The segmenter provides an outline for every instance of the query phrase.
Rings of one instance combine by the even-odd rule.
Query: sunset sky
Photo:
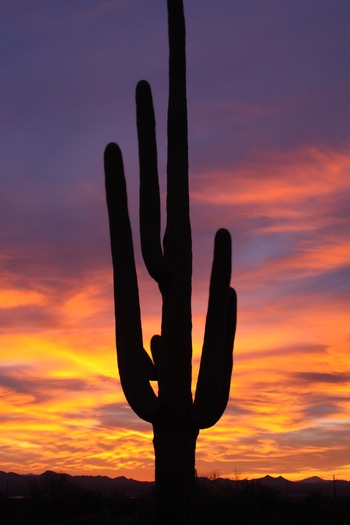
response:
[[[255,478],[268,474],[296,480],[315,475],[350,479],[350,0],[186,0],[191,213],[194,257],[193,304],[194,386],[200,358],[215,230],[227,227],[233,236],[233,286],[237,289],[239,309],[230,400],[224,416],[215,427],[201,432],[197,444],[197,471],[201,476],[217,472],[224,477]],[[154,479],[152,428],[130,410],[120,386],[115,353],[112,274],[103,173],[103,150],[110,140],[120,144],[124,157],[141,297],[144,342],[148,350],[151,336],[159,332],[161,304],[157,286],[147,273],[140,255],[138,231],[138,159],[134,94],[137,81],[146,78],[152,85],[156,113],[159,161],[163,206],[165,195],[167,75],[168,61],[166,0],[2,0],[0,6],[1,102],[0,209],[0,470],[37,474],[49,469],[59,472]]]

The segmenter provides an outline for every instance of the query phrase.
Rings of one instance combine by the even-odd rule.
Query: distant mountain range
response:
[[[47,492],[51,493],[66,490],[70,490],[74,487],[78,487],[83,490],[97,492],[110,495],[116,494],[130,496],[140,496],[151,492],[154,486],[154,482],[142,482],[127,478],[123,476],[112,478],[105,476],[89,476],[87,475],[75,476],[47,471],[39,475],[28,474],[26,475],[20,475],[12,472],[8,473],[0,471],[0,497],[5,497],[28,496],[39,493]]]
[[[112,478],[105,476],[75,476],[47,471],[39,475],[22,475],[0,471],[0,498],[28,497],[37,494],[49,493],[51,494],[78,489],[102,494],[135,497],[150,494],[154,486],[154,482],[145,482],[129,479],[123,476]],[[275,478],[268,475],[262,478],[250,480],[233,480],[222,478],[211,480],[204,478],[199,478],[199,483],[204,486],[211,487],[219,492],[252,486],[259,486],[274,490],[282,496],[303,497],[314,494],[332,497],[337,496],[350,497],[350,482],[341,480],[327,481],[315,476],[296,482],[289,481],[281,476]]]

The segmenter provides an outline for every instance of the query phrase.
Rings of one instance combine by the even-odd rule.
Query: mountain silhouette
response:
[[[34,488],[38,490],[43,489],[51,483],[56,486],[72,484],[83,490],[102,493],[106,495],[121,495],[129,497],[145,496],[151,493],[154,487],[154,481],[139,481],[123,476],[112,478],[105,476],[76,475],[76,476],[48,471],[38,475],[28,474],[22,475],[11,472],[0,471],[0,497],[7,497],[30,496]],[[238,487],[250,485],[264,487],[275,490],[282,495],[306,496],[317,492],[326,496],[332,496],[334,489],[334,480],[325,480],[317,476],[313,476],[299,481],[291,481],[281,476],[275,477],[267,475],[265,477],[248,480],[233,480],[220,477],[214,480],[202,477],[198,478],[198,485],[215,488],[215,492],[225,492]],[[350,497],[350,481],[336,480],[337,494]]]
[[[106,476],[91,476],[87,475],[73,476],[66,474],[56,473],[52,471],[46,471],[42,474],[36,475],[31,474],[21,475],[12,472],[8,473],[0,471],[0,497],[16,497],[21,496],[28,497],[34,492],[44,491],[48,486],[52,485],[58,487],[70,484],[78,487],[83,490],[95,492],[100,492],[106,495],[116,494],[130,496],[128,497],[141,496],[150,493],[154,486],[154,482],[144,482],[131,479],[121,476],[114,478],[110,478]]]
[[[313,476],[308,478],[307,478],[300,481],[302,483],[315,483],[323,482],[327,481],[317,476]]]

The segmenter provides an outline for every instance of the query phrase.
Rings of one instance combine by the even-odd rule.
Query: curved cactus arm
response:
[[[231,378],[233,363],[233,347],[236,328],[237,312],[237,299],[235,290],[230,287],[228,296],[226,320],[226,325],[223,356],[222,363],[222,368],[217,377],[217,389],[215,393],[216,401],[212,400],[211,405],[211,409],[207,410],[205,406],[201,406],[198,399],[197,402],[195,416],[198,428],[203,429],[213,427],[224,413],[228,402],[230,390]]]
[[[164,271],[164,261],[160,239],[161,227],[160,197],[158,176],[155,120],[151,89],[149,83],[143,80],[138,83],[136,90],[137,123],[139,150],[140,180],[140,231],[142,255],[149,274],[153,278],[159,283],[162,279],[162,275]]]
[[[151,422],[155,419],[160,404],[149,383],[149,368],[147,364],[147,355],[143,347],[139,298],[130,222],[128,213],[126,187],[121,150],[116,144],[109,144],[106,148],[104,157],[106,193],[109,219],[113,266],[117,353],[119,371],[122,387],[129,404],[139,417]]]
[[[201,428],[206,428],[213,425],[222,416],[222,405],[226,406],[228,395],[227,388],[223,388],[223,383],[227,384],[227,379],[230,379],[232,368],[232,353],[232,344],[233,340],[232,327],[235,323],[232,319],[233,308],[232,293],[230,289],[231,267],[231,238],[229,232],[224,229],[220,229],[215,236],[214,256],[210,284],[209,299],[202,354],[193,410],[195,422]],[[226,391],[227,398],[223,401],[223,396]]]

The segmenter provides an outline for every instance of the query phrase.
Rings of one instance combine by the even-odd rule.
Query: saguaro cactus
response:
[[[185,25],[182,0],[168,0],[169,46],[169,80],[166,227],[162,245],[161,241],[160,198],[158,178],[154,112],[150,85],[145,81],[139,82],[136,89],[137,123],[139,147],[140,177],[140,230],[142,255],[149,274],[158,284],[162,299],[162,313],[161,334],[153,337],[151,341],[152,360],[143,347],[138,288],[121,150],[116,144],[109,144],[105,151],[105,171],[114,276],[117,357],[122,388],[131,407],[140,418],[152,423],[154,431],[155,471],[156,484],[161,498],[169,512],[167,523],[190,523],[191,488],[195,475],[195,447],[199,430],[214,425],[222,415],[228,400],[232,367],[232,355],[236,321],[236,294],[230,286],[231,270],[231,239],[228,230],[221,229],[216,234],[203,348],[194,401],[191,390],[192,366],[191,307],[192,249],[189,209],[185,37]],[[158,395],[151,389],[150,380],[158,380]]]

